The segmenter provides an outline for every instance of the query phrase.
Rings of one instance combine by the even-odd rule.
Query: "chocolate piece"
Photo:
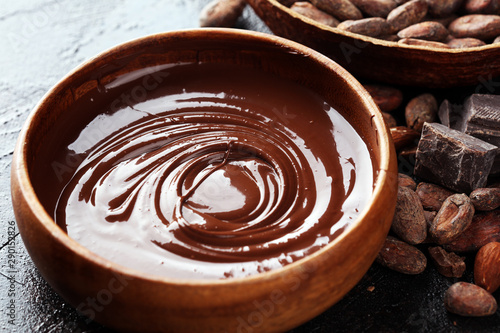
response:
[[[472,94],[466,101],[464,105],[463,119],[460,122],[457,129],[470,135],[476,137],[500,148],[500,95]],[[500,156],[497,156],[492,169],[490,173],[496,173],[500,172]]]
[[[436,123],[425,123],[423,129],[416,153],[415,175],[444,186],[458,192],[464,192],[468,193],[477,188],[485,185],[497,151],[497,147],[471,136],[449,128],[443,125]]]
[[[462,121],[462,113],[463,107],[459,104],[451,104],[448,100],[444,100],[439,107],[438,116],[442,124],[453,129],[457,129],[457,124]]]

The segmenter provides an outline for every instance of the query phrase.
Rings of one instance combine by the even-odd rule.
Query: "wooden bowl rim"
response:
[[[391,158],[395,159],[395,155],[392,145],[392,140],[379,109],[369,94],[354,77],[334,61],[314,50],[298,43],[284,38],[260,32],[223,28],[201,28],[178,30],[149,35],[116,45],[83,62],[67,74],[52,87],[42,98],[31,111],[22,128],[18,138],[12,162],[12,188],[17,189],[24,198],[28,205],[27,209],[31,210],[36,217],[36,223],[40,224],[60,243],[69,251],[80,257],[92,263],[115,273],[128,275],[136,279],[177,286],[205,286],[250,284],[254,282],[261,282],[279,278],[289,272],[296,272],[303,264],[328,252],[346,237],[356,232],[362,222],[368,217],[374,202],[378,202],[384,195],[383,191],[386,183],[394,181],[394,173],[391,169]],[[370,201],[356,220],[339,236],[323,248],[293,263],[277,269],[245,277],[233,278],[221,280],[217,279],[185,279],[165,277],[148,273],[121,265],[106,259],[94,253],[70,237],[58,226],[39,201],[31,182],[28,171],[28,161],[26,140],[30,133],[35,116],[44,109],[44,105],[49,98],[66,87],[79,72],[99,60],[120,52],[124,49],[130,49],[153,40],[161,39],[166,37],[199,38],[208,33],[218,38],[225,37],[235,38],[239,41],[257,42],[284,46],[286,49],[305,54],[316,62],[320,63],[336,73],[346,84],[351,86],[371,115],[380,149],[380,167]]]
[[[354,33],[329,26],[309,18],[292,10],[288,7],[284,5],[277,0],[257,0],[260,1],[267,1],[279,9],[296,19],[298,19],[306,23],[322,30],[331,32],[337,35],[348,37],[352,39],[379,46],[390,48],[417,50],[429,53],[430,56],[434,52],[443,53],[460,54],[464,54],[468,55],[490,49],[500,49],[500,43],[493,43],[480,46],[465,48],[445,48],[417,45],[400,44],[396,42],[389,41]]]

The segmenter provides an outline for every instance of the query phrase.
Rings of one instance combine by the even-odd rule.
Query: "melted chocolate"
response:
[[[59,154],[51,164],[63,184],[45,199],[46,208],[53,209],[56,222],[73,238],[95,253],[114,262],[148,273],[179,278],[221,278],[245,276],[281,267],[304,257],[325,246],[344,231],[369,201],[373,182],[373,169],[368,149],[357,133],[339,113],[312,91],[300,85],[260,71],[215,64],[179,64],[163,68],[156,75],[147,69],[124,75],[106,86],[101,86],[79,99],[73,107],[87,118],[85,122],[68,119]],[[79,162],[72,167],[68,160]]]

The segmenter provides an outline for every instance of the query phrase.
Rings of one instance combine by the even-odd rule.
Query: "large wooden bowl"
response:
[[[291,329],[315,317],[340,299],[360,280],[374,260],[388,232],[395,205],[397,182],[397,170],[395,153],[391,139],[382,117],[370,96],[350,74],[328,58],[308,48],[291,41],[265,34],[227,29],[206,29],[172,32],[145,37],[116,47],[103,53],[83,64],[65,77],[49,91],[31,113],[20,134],[12,163],[12,199],[19,230],[30,256],[44,278],[68,302],[90,318],[120,331],[141,332],[232,332],[239,330],[245,332],[276,332]],[[370,202],[357,221],[330,244],[311,255],[283,268],[245,278],[218,280],[184,280],[155,276],[121,266],[96,255],[69,237],[46,211],[40,200],[47,188],[33,181],[32,172],[39,167],[35,162],[42,147],[57,135],[53,129],[62,115],[72,112],[71,105],[89,89],[96,89],[96,80],[111,79],[121,74],[149,66],[169,63],[198,61],[221,62],[261,69],[298,82],[313,89],[340,111],[362,136],[369,146],[377,174]]]
[[[446,88],[479,84],[487,84],[493,78],[500,75],[500,43],[465,49],[446,49],[404,45],[348,32],[324,25],[299,14],[293,11],[276,0],[247,0],[257,14],[275,34],[304,44],[330,57],[358,78],[366,78],[388,83],[395,84],[436,88]]]

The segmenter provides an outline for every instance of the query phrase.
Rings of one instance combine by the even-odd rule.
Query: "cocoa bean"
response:
[[[427,236],[427,226],[422,205],[419,198],[415,192],[407,187],[399,186],[398,190],[396,207],[391,228],[396,235],[404,241],[410,244],[418,244],[423,242]]]
[[[391,11],[399,5],[393,0],[349,0],[363,12],[369,16],[386,18],[390,11]]]
[[[391,29],[385,19],[377,17],[371,17],[373,18],[368,18],[356,20],[347,20],[341,23],[337,27],[338,29],[347,31],[363,35],[372,37],[376,37],[382,35],[387,35]]]
[[[204,7],[200,13],[199,19],[199,23],[200,27],[233,27],[238,19],[241,15],[246,5],[245,0],[213,0]]]
[[[413,191],[415,191],[416,187],[416,183],[415,182],[411,177],[407,175],[402,173],[398,173],[398,185],[404,187],[406,187],[412,190]]]
[[[474,266],[474,283],[491,293],[495,292],[500,286],[500,242],[491,242],[481,247],[477,254],[476,254]]]
[[[485,211],[493,210],[500,207],[500,188],[480,188],[473,190],[470,194],[470,199],[476,210]]]
[[[415,131],[404,126],[396,126],[398,127],[394,127],[390,128],[390,132],[395,146],[396,150],[398,150],[413,143],[418,140],[419,136],[420,137],[419,133]]]
[[[474,14],[500,14],[500,1],[496,0],[466,0],[465,5],[465,9],[467,13]]]
[[[427,122],[432,122],[436,119],[438,108],[437,102],[435,98],[432,94],[427,93],[418,96],[412,99],[407,105],[405,109],[405,115],[407,126],[419,132],[421,131],[424,123]]]
[[[453,194],[445,200],[433,221],[429,230],[430,236],[439,244],[445,244],[450,242],[466,229],[471,223],[474,213],[474,206],[472,205],[468,196],[464,194]]]
[[[451,47],[446,44],[441,42],[429,41],[411,38],[403,38],[398,41],[399,44],[428,47],[431,48],[449,48]]]
[[[495,313],[497,309],[497,303],[494,297],[484,289],[476,285],[465,282],[458,282],[449,287],[444,296],[444,303],[445,307],[448,311],[462,316],[475,317],[479,317],[491,315]]]
[[[413,38],[431,41],[444,41],[449,34],[448,30],[441,23],[432,21],[427,21],[425,22],[421,22],[410,26],[398,32],[397,36],[400,38]]]
[[[390,269],[406,274],[419,274],[425,270],[427,263],[427,259],[423,253],[415,247],[388,235],[376,259],[378,263]]]
[[[471,252],[477,250],[486,244],[492,242],[500,242],[500,211],[496,210],[488,212],[482,212],[476,213],[469,227],[452,241],[444,246],[445,250],[456,252]]]
[[[457,38],[463,38],[467,37],[476,38],[482,40],[487,40],[492,39],[500,35],[500,16],[494,15],[473,14],[460,17],[453,21],[449,26],[450,33]]]
[[[453,38],[447,42],[447,46],[448,45],[452,48],[464,48],[477,47],[481,46],[486,45],[486,43],[478,39],[474,38]]]
[[[462,4],[463,0],[426,0],[428,6],[428,10],[430,14],[434,17],[445,17],[450,15],[457,11]]]
[[[355,20],[362,19],[363,15],[357,7],[348,0],[311,0],[310,2],[319,9],[324,11],[333,16],[341,21],[348,20]]]
[[[420,199],[425,210],[439,211],[444,201],[450,196],[455,193],[435,184],[422,182],[417,185],[416,192]]]
[[[387,21],[393,29],[393,31],[398,31],[419,22],[424,18],[427,13],[427,3],[423,0],[412,0],[402,5],[397,7],[389,13],[387,17]]]
[[[301,1],[293,4],[290,8],[292,10],[315,21],[328,26],[335,27],[340,23],[337,19],[325,12],[320,10],[310,3],[305,1]]]
[[[430,228],[434,219],[437,214],[437,211],[432,211],[424,210],[424,214],[426,221],[427,227]]]
[[[459,256],[452,252],[445,251],[442,247],[437,246],[435,247],[431,247],[428,249],[432,260],[435,265],[438,272],[444,276],[448,277],[452,277],[461,278],[466,268],[464,258]]]
[[[403,95],[400,89],[381,85],[365,84],[364,87],[368,92],[374,100],[377,105],[381,111],[385,112],[389,112],[394,110],[398,108],[401,104],[403,99]]]
[[[386,123],[386,124],[389,128],[398,126],[397,125],[397,123],[394,117],[390,114],[386,112],[382,112],[382,115]]]

